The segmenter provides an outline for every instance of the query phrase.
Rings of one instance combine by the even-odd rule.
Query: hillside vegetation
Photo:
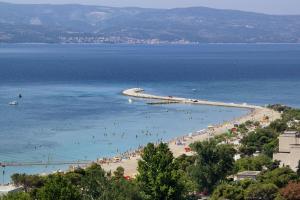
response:
[[[203,7],[172,9],[117,8],[97,6],[75,5],[29,5],[0,3],[0,42],[5,42],[9,43],[18,42],[38,42],[51,43],[74,42],[99,43],[103,42],[110,43],[203,43],[221,42],[226,43],[256,43],[260,42],[279,43],[300,43],[300,16],[281,16],[269,15],[238,11],[212,9]]]

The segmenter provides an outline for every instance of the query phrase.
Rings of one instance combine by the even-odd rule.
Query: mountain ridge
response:
[[[46,43],[145,43],[149,44],[168,43],[180,43],[184,44],[189,43],[300,43],[300,15],[273,15],[235,10],[218,9],[203,7],[197,7],[162,9],[130,7],[120,8],[116,7],[70,4],[15,4],[0,2],[0,43],[7,43],[41,42]]]

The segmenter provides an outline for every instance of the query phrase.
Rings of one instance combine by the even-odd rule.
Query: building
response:
[[[278,153],[274,153],[273,155],[273,159],[281,161],[281,166],[289,166],[292,170],[296,171],[298,166],[298,162],[300,159],[300,133],[296,131],[285,131],[284,133],[279,136],[279,149]]]
[[[5,195],[9,193],[21,191],[23,189],[22,187],[18,187],[10,184],[6,185],[0,185],[0,196]]]
[[[237,181],[238,181],[246,179],[251,179],[256,180],[256,177],[259,175],[260,171],[242,171],[244,172],[240,172],[235,175],[234,180]]]

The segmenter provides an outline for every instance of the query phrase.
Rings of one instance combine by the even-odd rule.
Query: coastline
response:
[[[263,107],[254,105],[230,103],[218,102],[210,101],[206,101],[198,99],[191,99],[169,96],[160,96],[149,94],[144,93],[144,90],[140,88],[132,88],[132,89],[123,90],[122,94],[129,97],[157,100],[163,103],[170,101],[176,101],[176,103],[199,105],[220,106],[225,107],[229,107],[242,108],[250,111],[244,115],[226,122],[211,126],[207,129],[204,129],[196,132],[183,135],[180,137],[175,138],[167,142],[170,149],[175,157],[177,157],[183,154],[190,154],[190,152],[186,152],[185,148],[190,144],[197,141],[202,141],[211,137],[225,133],[229,129],[233,128],[235,123],[240,124],[246,122],[247,120],[258,121],[264,126],[277,119],[280,118],[280,113],[277,112],[268,108]],[[97,163],[101,165],[104,170],[109,171],[114,171],[120,166],[124,168],[126,176],[133,177],[137,174],[138,161],[140,158],[139,151],[140,153],[141,147],[135,151],[127,153],[126,159],[115,160],[111,160],[108,162],[98,159]],[[268,121],[264,121],[264,118],[268,117]],[[177,142],[180,141],[180,144]]]

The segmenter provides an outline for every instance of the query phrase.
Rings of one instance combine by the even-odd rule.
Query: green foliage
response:
[[[273,157],[273,153],[276,152],[278,152],[279,146],[279,140],[277,137],[276,139],[272,139],[269,143],[263,145],[262,149],[262,153],[266,155],[271,158]]]
[[[258,121],[254,121],[248,120],[243,124],[241,125],[244,125],[246,127],[252,126],[256,126],[256,127],[260,126],[260,122]],[[240,124],[239,127],[242,127]]]
[[[245,190],[251,185],[255,183],[255,181],[251,179],[246,179],[236,182],[222,183],[216,187],[211,197],[212,200],[220,200],[224,199],[237,200],[244,200],[245,198]]]
[[[38,199],[41,200],[80,200],[81,196],[78,188],[70,183],[69,181],[60,174],[56,174],[54,175],[50,175],[47,180],[44,186],[38,190],[37,195]]]
[[[104,170],[102,169],[100,165],[94,164],[85,170],[85,174],[82,179],[81,184],[82,192],[85,199],[108,199],[110,195],[110,186]]]
[[[260,126],[260,122],[259,121],[255,121],[253,124],[254,126],[259,127]]]
[[[290,109],[283,113],[282,118],[282,120],[286,122],[292,120],[300,120],[300,109]]]
[[[239,147],[239,151],[242,155],[243,156],[252,156],[256,151],[256,147],[254,146],[243,145]]]
[[[251,126],[253,123],[253,121],[249,120],[248,120],[244,123],[246,127],[247,126]]]
[[[228,199],[233,200],[244,200],[244,192],[243,188],[237,185],[234,185],[226,183],[224,184],[220,184],[214,191],[210,199],[213,200],[224,200]]]
[[[105,172],[100,165],[93,164],[82,173],[79,174],[83,175],[79,186],[82,190],[82,195],[84,200],[91,200],[95,199],[100,200],[108,200],[112,199],[117,200],[140,200],[141,198],[138,189],[136,185],[133,181],[127,181],[124,177],[124,170],[122,167],[118,167],[116,171],[113,174],[115,175],[112,177],[108,176]]]
[[[116,172],[115,170],[114,175],[115,179],[119,179],[117,180],[122,179],[124,178],[124,170],[125,172],[124,168],[119,166],[118,168],[117,166]]]
[[[217,135],[213,138],[219,143],[224,142],[227,140],[228,136],[228,134],[226,133],[222,133],[224,134]]]
[[[195,161],[196,157],[194,156],[187,156],[186,154],[182,154],[182,155],[176,158],[175,160],[175,164],[178,168],[179,169],[184,170],[182,171],[187,171],[188,168],[195,163]]]
[[[291,120],[300,118],[300,109],[292,109],[288,107],[281,107],[281,105],[274,105],[274,108],[281,110],[283,109],[285,111],[282,115],[282,119],[278,119],[270,123],[269,127],[260,129],[259,128],[245,136],[241,141],[241,146],[239,150],[243,156],[250,156],[257,151],[261,152],[266,155],[272,158],[274,152],[278,151],[278,135],[284,131],[289,129],[287,123]],[[247,121],[244,125],[251,125],[252,121]]]
[[[243,123],[239,125],[238,128],[238,132],[239,132],[243,134],[247,133],[248,132],[248,128],[247,128],[245,123]]]
[[[283,105],[279,104],[276,104],[272,105],[268,105],[268,108],[272,109],[279,112],[286,112],[292,109],[293,108]]]
[[[16,173],[11,176],[12,181],[14,184],[15,185],[19,186],[23,186],[26,191],[28,191],[30,189],[38,188],[43,186],[45,182],[45,178],[41,176],[37,175],[32,175],[20,174]]]
[[[69,172],[65,174],[65,178],[71,182],[71,183],[75,185],[79,185],[80,184],[82,180],[83,174],[82,174],[75,172]]]
[[[157,200],[172,199],[182,199],[184,190],[184,186],[180,179],[180,175],[175,164],[173,155],[166,144],[161,143],[157,147],[151,143],[144,148],[144,152],[141,156],[142,159],[138,162],[138,172],[137,181],[140,187],[142,193],[145,199]]]
[[[278,143],[277,138],[279,134],[278,133],[273,131],[272,129],[265,128],[263,129],[256,129],[256,131],[251,132],[247,135],[241,140],[241,145],[242,145],[239,150],[243,155],[247,155],[247,156],[251,155],[255,152],[257,151],[262,152],[269,156],[271,156],[274,150],[278,148]]]
[[[265,183],[256,183],[258,184],[253,184],[249,186],[247,190],[245,192],[245,199],[250,200],[260,200],[258,199],[265,200],[274,200],[278,195],[278,187],[275,185],[271,183],[263,184]]]
[[[280,168],[277,168],[271,171],[267,171],[258,176],[258,180],[261,182],[268,183],[276,184],[275,185],[280,188],[285,186],[289,181],[298,179],[297,178],[297,174],[294,172],[288,167],[284,167]]]
[[[102,168],[98,164],[94,164],[86,169],[76,169],[75,171],[64,174],[56,174],[43,177],[44,183],[36,188],[31,187],[30,192],[26,195],[30,194],[32,199],[43,200],[66,200],[70,199],[74,200],[78,199],[85,200],[106,200],[110,199],[119,200],[140,200],[141,198],[138,188],[134,181],[127,181],[124,177],[124,169],[120,167],[114,173],[114,177],[108,177]],[[33,176],[23,174],[25,175],[14,175],[14,180],[20,184],[27,183],[22,180],[31,180]]]
[[[278,119],[270,123],[270,128],[274,130],[279,133],[284,131],[287,130],[288,126],[287,126],[286,122],[280,119]]]
[[[262,154],[256,157],[244,157],[235,162],[235,171],[254,170],[262,170],[264,165],[269,170],[265,170],[258,176],[256,181],[245,182],[249,184],[242,184],[245,180],[237,182],[227,183],[220,184],[213,192],[212,199],[242,199],[249,200],[247,199],[282,200],[288,200],[287,195],[293,196],[289,199],[299,199],[298,196],[299,186],[295,184],[289,186],[286,186],[290,181],[297,180],[300,175],[300,170],[297,171],[297,174],[287,167],[279,168],[280,162],[278,161],[271,161],[273,153],[277,151],[278,147],[278,138],[279,134],[286,130],[296,130],[298,126],[293,124],[293,127],[288,128],[288,122],[300,118],[300,109],[292,109],[292,108],[279,105],[275,105],[273,108],[276,110],[283,111],[282,118],[271,123],[270,126],[262,129],[259,128],[245,136],[241,141],[242,145],[239,150],[245,156],[251,156],[255,151],[260,151]],[[251,121],[245,123],[245,126],[255,125]],[[283,187],[285,187],[285,190],[282,189],[281,195],[278,193],[278,189]]]
[[[245,157],[240,159],[235,162],[235,170],[236,172],[249,170],[254,171],[261,171],[265,165],[266,167],[268,166],[272,163],[271,159],[265,155],[258,155],[260,156],[250,157]]]
[[[109,182],[110,182],[110,186],[109,191],[110,189],[110,194],[109,199],[120,200],[140,200],[142,199],[137,186],[135,182],[130,180],[126,180],[124,177],[124,168],[120,167],[119,166],[113,174],[115,174],[114,175]],[[104,199],[107,197],[103,198]]]
[[[282,119],[278,119],[274,121],[270,124],[270,129],[271,127],[274,131],[281,132],[282,132],[286,130],[299,130],[300,132],[300,124],[298,123],[294,123],[294,120],[299,120],[300,118],[300,109],[295,109],[288,107],[284,107],[280,110],[283,110]],[[292,125],[290,122],[293,122]],[[292,127],[289,127],[290,125]],[[288,125],[289,122],[289,126]]]
[[[110,182],[111,183],[110,190],[110,197],[107,199],[120,200],[142,200],[139,190],[135,182],[130,180],[129,181],[127,180],[122,176],[120,176],[120,167],[118,171],[117,169],[117,174],[119,175],[114,176]],[[106,199],[108,198],[104,198],[102,199]]]
[[[219,181],[225,179],[226,176],[230,174],[234,167],[234,156],[236,152],[232,145],[223,144],[219,145],[216,140],[208,140],[210,141],[197,142],[192,145],[192,149],[197,153],[195,165],[191,166],[190,171],[191,176],[198,185],[198,190],[202,191],[206,191],[210,193]]]
[[[18,192],[14,193],[9,193],[9,194],[2,197],[0,197],[0,200],[31,200],[31,198],[29,194],[24,192]]]
[[[273,170],[272,169],[262,172],[262,174],[257,177],[257,180],[246,179],[241,181],[220,184],[214,191],[212,195],[212,200],[222,199],[239,200],[246,200],[251,199],[255,200],[258,199],[269,200],[267,199],[274,200],[284,200],[278,193],[278,189],[283,187],[292,180],[296,180],[298,175],[290,169],[286,167],[282,168],[276,168],[278,163],[275,161],[268,166],[275,166]],[[288,192],[286,192],[288,189],[284,191],[287,195]],[[246,161],[244,158],[240,160]],[[294,189],[295,191],[295,186],[293,185]]]

